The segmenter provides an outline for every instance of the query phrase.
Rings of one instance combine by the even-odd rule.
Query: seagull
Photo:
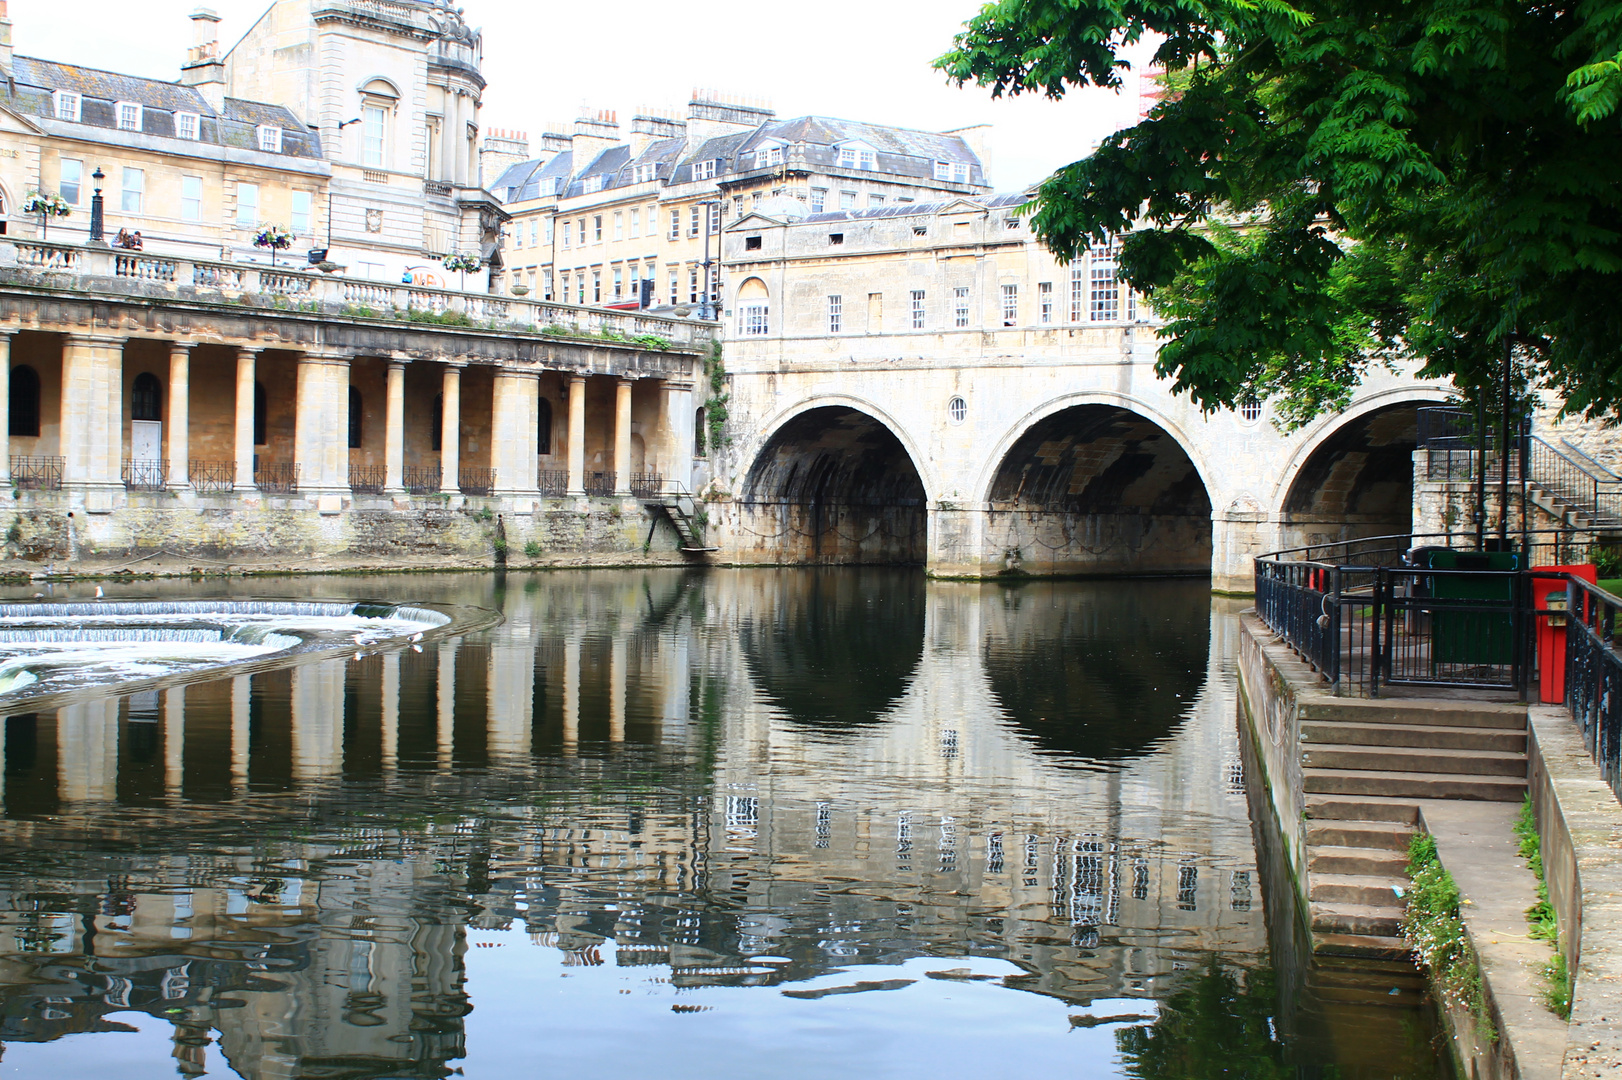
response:
[[[421,646],[413,643],[412,647],[413,651],[417,653],[421,653],[422,651]]]
[[[412,643],[416,643],[421,641],[424,635],[423,632],[419,632],[409,638]]]
[[[363,653],[357,652],[354,656],[354,661],[359,661],[363,659]]]
[[[363,633],[356,632],[353,637],[353,641],[358,645],[364,644],[365,639]]]

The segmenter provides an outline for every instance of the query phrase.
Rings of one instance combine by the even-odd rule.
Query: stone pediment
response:
[[[23,114],[15,112],[4,106],[0,106],[0,134],[43,134],[43,130],[30,118]]]

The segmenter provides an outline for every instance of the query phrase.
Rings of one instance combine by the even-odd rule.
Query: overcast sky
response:
[[[1085,153],[1098,139],[1135,120],[1135,79],[1120,96],[1102,91],[1078,92],[1058,103],[1032,99],[994,102],[980,87],[952,88],[929,65],[980,6],[976,0],[823,0],[815,5],[757,5],[631,0],[579,3],[539,3],[534,0],[463,0],[468,21],[484,30],[486,93],[481,126],[538,132],[569,124],[582,107],[617,110],[623,126],[639,109],[681,110],[694,86],[763,99],[784,118],[812,113],[930,130],[993,123],[992,181],[1000,191],[1018,190]],[[19,54],[174,80],[192,36],[188,16],[196,0],[10,0],[15,48]],[[269,0],[213,0],[228,49],[269,6]]]

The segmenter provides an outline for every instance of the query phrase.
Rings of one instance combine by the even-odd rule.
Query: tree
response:
[[[1404,353],[1423,360],[1423,374],[1479,389],[1492,385],[1507,343],[1532,379],[1560,393],[1568,411],[1601,416],[1621,405],[1622,164],[1622,1],[1515,3],[1487,0],[1004,0],[982,9],[937,64],[953,80],[990,86],[993,95],[1031,93],[1060,97],[1072,86],[1120,87],[1126,49],[1157,39],[1153,62],[1171,74],[1175,89],[1141,123],[1111,136],[1090,156],[1058,171],[1042,185],[1033,207],[1033,229],[1060,259],[1121,234],[1121,274],[1168,318],[1159,369],[1205,408],[1232,407],[1246,396],[1279,397],[1283,416],[1295,423],[1346,401],[1368,368]]]

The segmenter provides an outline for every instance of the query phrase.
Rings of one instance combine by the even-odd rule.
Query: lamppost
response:
[[[94,242],[100,242],[104,240],[104,198],[102,192],[101,182],[106,178],[99,165],[91,176],[95,183],[93,196],[91,202],[91,216],[89,230],[89,241]]]
[[[333,226],[332,206],[333,202],[333,191],[329,180],[327,220],[328,226],[327,247],[322,251],[320,260],[311,259],[312,263],[325,260],[329,255],[332,244]],[[340,136],[345,128],[361,122],[361,118],[356,118],[345,121],[339,122],[336,129]]]
[[[709,321],[715,320],[715,296],[713,286],[714,278],[711,271],[710,238],[712,230],[712,208],[718,208],[724,204],[724,200],[703,200],[698,204],[705,208],[705,250],[703,264],[704,283],[703,288],[703,298],[699,313],[700,318]],[[713,218],[719,218],[719,210],[713,212]]]

